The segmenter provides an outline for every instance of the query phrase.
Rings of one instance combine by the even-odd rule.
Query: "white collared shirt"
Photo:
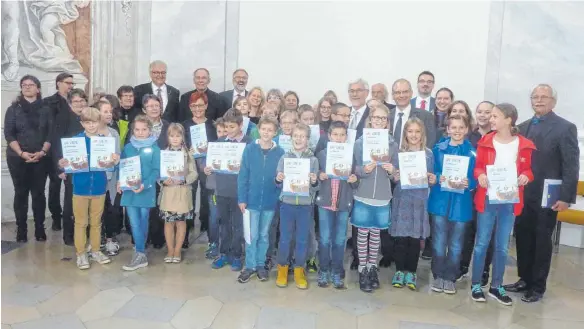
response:
[[[356,109],[353,107],[351,107],[351,117],[349,125],[350,130],[351,129],[356,129],[359,124],[359,122],[363,119],[364,113],[367,107],[367,105],[366,104],[361,107],[362,108]]]
[[[399,119],[399,113],[403,113],[401,125],[401,133],[403,134],[404,129],[406,121],[409,119],[411,111],[411,106],[409,103],[408,105],[403,111],[398,107],[396,105],[395,111],[395,115],[393,125],[393,129],[392,131],[396,132],[397,122]],[[400,137],[400,145],[397,146],[401,146],[402,139]]]
[[[239,92],[235,89],[233,89],[233,96],[232,101],[230,105],[233,105],[235,101],[238,97],[245,97],[246,93],[245,89],[243,92]]]
[[[422,109],[421,104],[423,99],[426,103],[425,106],[425,110],[428,111],[432,110],[430,109],[431,95],[426,98],[422,98],[422,97],[418,95],[416,98],[416,108]]]
[[[152,81],[151,86],[152,84],[152,90],[154,95],[158,95],[158,91],[159,87],[161,90],[162,106],[163,106],[161,109],[162,113],[164,113],[166,106],[167,108],[168,100],[168,95],[167,88],[166,84],[164,84],[160,87],[156,86]]]

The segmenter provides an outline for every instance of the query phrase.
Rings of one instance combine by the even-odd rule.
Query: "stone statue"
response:
[[[6,1],[2,0],[2,72],[6,81],[14,81],[18,79],[20,65],[28,66],[46,72],[56,72],[83,73],[80,64],[72,55],[67,44],[66,36],[61,26],[72,22],[79,18],[78,8],[84,8],[89,4],[89,0],[77,1],[45,1],[41,0],[27,1]]]

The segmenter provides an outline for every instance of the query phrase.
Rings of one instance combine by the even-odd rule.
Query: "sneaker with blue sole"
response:
[[[213,261],[211,265],[213,269],[218,269],[222,268],[230,263],[229,260],[229,258],[225,255],[221,255]]]
[[[399,271],[397,271],[394,275],[392,281],[392,286],[398,288],[402,288],[404,285],[405,275],[403,272]]]

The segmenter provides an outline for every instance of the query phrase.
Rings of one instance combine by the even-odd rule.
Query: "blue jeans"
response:
[[[260,267],[264,267],[266,259],[266,255],[269,244],[269,234],[272,221],[274,217],[275,211],[267,211],[265,210],[261,211],[248,209],[250,213],[250,244],[246,244],[245,268],[255,270]]]
[[[460,273],[460,264],[462,256],[462,247],[467,229],[470,222],[461,222],[449,221],[446,217],[433,215],[431,224],[432,248],[433,253],[432,256],[431,267],[434,278],[440,278],[444,280],[454,282],[458,277]]]
[[[219,222],[217,218],[217,207],[214,194],[210,193],[208,196],[209,210],[209,220],[208,235],[209,243],[213,243],[218,246],[219,240]]]
[[[136,252],[145,253],[145,248],[146,240],[148,235],[149,221],[150,208],[135,207],[127,206],[126,211],[130,220],[131,230],[132,235],[134,239],[135,246]]]
[[[485,211],[482,213],[478,212],[477,225],[477,229],[472,270],[472,284],[480,284],[484,267],[486,254],[492,235],[495,240],[493,256],[492,274],[491,287],[496,288],[502,285],[508,251],[508,245],[515,218],[514,213],[514,204],[488,204],[488,196],[485,205]],[[495,231],[493,235],[493,228]]]
[[[304,267],[306,262],[307,252],[308,246],[309,226],[313,221],[311,214],[312,205],[291,205],[282,203],[280,210],[280,239],[278,247],[277,259],[277,263],[283,266],[288,264],[291,248],[292,241],[295,234],[295,249],[294,253],[295,261],[295,267]]]
[[[343,269],[343,263],[349,212],[347,211],[333,211],[320,207],[318,208],[319,216],[319,246],[318,250],[319,262],[321,271],[331,271],[340,274]]]

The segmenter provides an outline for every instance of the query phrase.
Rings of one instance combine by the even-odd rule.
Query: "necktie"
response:
[[[164,106],[161,92],[161,88],[158,88],[157,91],[157,97],[159,98],[160,102],[160,106],[162,111],[164,111]]]
[[[535,125],[539,124],[542,120],[540,118],[536,117],[535,116],[532,120],[532,124]]]
[[[425,100],[421,100],[421,104],[420,108],[424,110],[426,109],[426,102]]]
[[[359,123],[359,113],[360,112],[356,111],[350,124],[350,128],[353,129],[357,129],[357,127]]]
[[[399,118],[397,120],[394,132],[394,138],[399,148],[400,145],[402,132],[402,118],[404,114],[403,111],[402,113],[398,113]]]

